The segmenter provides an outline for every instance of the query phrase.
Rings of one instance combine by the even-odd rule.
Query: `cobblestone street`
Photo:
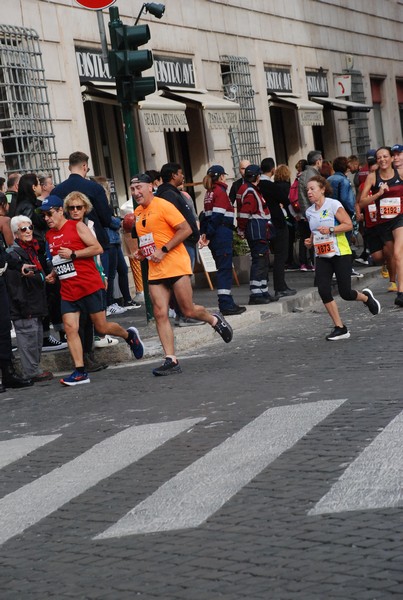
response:
[[[181,357],[183,374],[177,377],[153,378],[150,371],[156,359],[110,369],[95,375],[90,385],[65,390],[54,381],[23,391],[4,394],[1,400],[0,463],[1,494],[0,507],[1,562],[0,591],[3,600],[31,600],[48,598],[198,600],[319,599],[379,600],[402,597],[403,486],[401,441],[403,433],[401,375],[403,313],[393,306],[393,296],[382,291],[379,279],[372,286],[384,309],[374,318],[358,303],[340,303],[342,316],[351,331],[351,338],[334,344],[324,341],[330,325],[320,303],[295,314],[269,315],[262,323],[236,332],[232,345],[217,343]]]

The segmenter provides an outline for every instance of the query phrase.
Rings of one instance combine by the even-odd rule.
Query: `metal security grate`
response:
[[[15,26],[0,25],[0,133],[7,172],[42,172],[51,174],[56,182],[60,181],[60,174],[50,113],[47,89],[38,35],[34,30]]]
[[[361,163],[366,161],[366,153],[370,147],[370,143],[368,119],[367,113],[363,112],[349,111],[348,116],[348,120],[351,146],[352,150],[352,154],[356,154],[359,158]],[[362,74],[358,71],[351,71],[344,71],[351,75],[352,84],[351,95],[350,99],[355,102],[366,103],[364,91],[363,80]]]
[[[254,98],[255,93],[252,86],[249,63],[247,59],[243,57],[229,56],[225,55],[220,57],[222,77],[224,89],[225,97],[230,100],[235,101],[240,105],[240,116],[239,127],[236,129],[230,129],[230,139],[234,172],[236,176],[239,171],[239,162],[243,159],[247,159],[254,164],[260,164],[261,157],[259,137]]]

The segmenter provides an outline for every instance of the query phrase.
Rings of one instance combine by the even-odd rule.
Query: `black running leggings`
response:
[[[352,256],[350,255],[336,256],[329,258],[317,258],[315,264],[315,279],[319,294],[324,304],[331,303],[333,299],[331,287],[332,283],[332,276],[335,272],[339,293],[341,298],[347,301],[353,301],[357,299],[357,291],[351,289],[351,278]]]

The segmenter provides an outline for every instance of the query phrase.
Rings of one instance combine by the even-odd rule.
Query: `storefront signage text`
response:
[[[306,80],[307,86],[308,96],[321,96],[325,97],[329,95],[328,90],[327,74],[323,71],[313,71],[315,72],[306,71]]]
[[[189,130],[185,112],[177,110],[169,111],[164,110],[158,111],[151,111],[142,109],[141,113],[147,131],[159,132],[168,131],[187,131]]]
[[[299,109],[298,112],[299,121],[302,126],[324,126],[323,114],[322,110]]]
[[[155,76],[158,84],[162,84],[179,87],[195,88],[195,80],[193,62],[191,58],[173,57],[166,57],[154,55]]]
[[[95,81],[113,81],[109,71],[108,65],[103,62],[102,56],[102,52],[92,49],[75,47],[76,60],[79,74],[80,82]]]
[[[219,110],[205,109],[204,113],[206,118],[208,129],[228,129],[231,127],[236,128],[239,124],[239,110],[226,110],[228,109]]]
[[[265,67],[266,84],[267,92],[292,92],[292,83],[291,78],[290,69],[281,67]]]

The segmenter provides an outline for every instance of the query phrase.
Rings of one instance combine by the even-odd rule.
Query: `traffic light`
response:
[[[110,11],[112,19],[109,24],[112,49],[108,55],[109,66],[111,74],[116,80],[118,100],[122,103],[137,103],[156,90],[155,77],[142,77],[142,71],[149,69],[153,63],[152,52],[148,50],[138,50],[139,46],[146,44],[150,39],[149,25],[140,25],[130,26],[124,25],[118,17],[117,8],[115,14],[112,7]]]

